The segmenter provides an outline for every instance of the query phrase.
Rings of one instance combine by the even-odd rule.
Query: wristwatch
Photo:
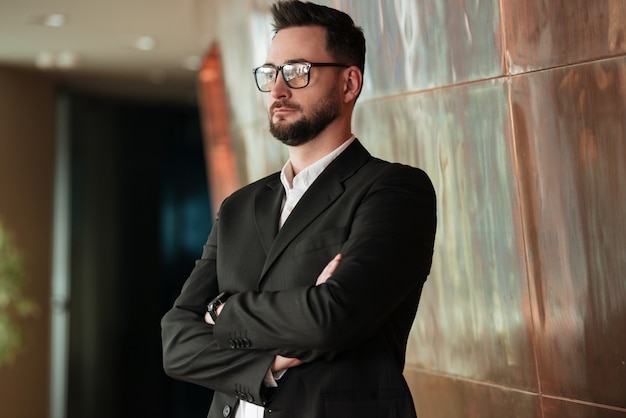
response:
[[[210,315],[214,322],[216,322],[218,317],[217,313],[217,309],[220,305],[224,304],[229,296],[226,292],[222,292],[219,294],[207,304],[207,311]]]

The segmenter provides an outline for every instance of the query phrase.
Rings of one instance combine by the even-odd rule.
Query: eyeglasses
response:
[[[308,86],[310,78],[310,69],[313,67],[341,67],[348,68],[348,65],[336,63],[322,63],[300,62],[287,63],[280,66],[276,66],[267,64],[253,69],[254,74],[257,87],[261,92],[270,92],[275,85],[279,70],[282,74],[283,79],[289,88],[298,89]]]

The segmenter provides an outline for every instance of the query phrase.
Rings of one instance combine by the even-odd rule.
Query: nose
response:
[[[270,93],[272,97],[276,99],[281,98],[286,98],[290,97],[291,93],[291,89],[287,85],[283,78],[282,71],[279,71],[276,78],[275,83]]]

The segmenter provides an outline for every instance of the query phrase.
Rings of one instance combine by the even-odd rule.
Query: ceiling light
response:
[[[134,46],[137,49],[143,51],[150,51],[156,48],[156,41],[154,37],[150,36],[141,36],[135,41]]]
[[[38,53],[35,59],[35,65],[39,68],[44,69],[48,69],[54,67],[55,63],[55,59],[54,55],[50,52],[43,51],[39,53]]]
[[[45,26],[54,27],[61,27],[65,25],[67,21],[67,19],[65,15],[57,13],[52,13],[54,14],[49,14],[44,16],[43,19],[43,23]]]
[[[35,59],[35,65],[41,69],[50,69],[54,68],[63,69],[69,69],[74,68],[78,65],[80,58],[78,54],[68,51],[62,51],[58,53],[55,53],[47,51],[43,51],[38,53]]]
[[[56,64],[58,68],[67,69],[73,68],[77,66],[79,59],[78,55],[76,53],[67,51],[63,51],[58,54],[56,58]]]

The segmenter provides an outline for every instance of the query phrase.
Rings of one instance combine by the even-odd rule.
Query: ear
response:
[[[345,70],[344,75],[344,103],[354,102],[359,95],[362,88],[363,78],[362,74],[359,68],[355,66],[352,66]]]

